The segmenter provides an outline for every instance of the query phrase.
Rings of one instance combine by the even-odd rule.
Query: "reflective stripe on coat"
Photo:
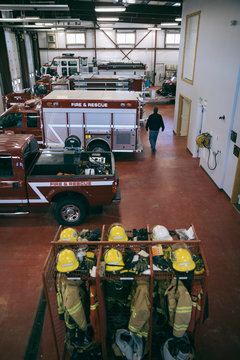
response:
[[[57,292],[58,308],[61,313],[64,308],[64,317],[66,326],[68,327],[68,324],[72,328],[73,324],[68,320],[70,315],[81,330],[84,331],[87,329],[87,323],[85,313],[82,302],[81,291],[81,287],[82,281],[74,280],[69,280],[63,277],[59,276],[57,280]]]
[[[187,329],[189,325],[191,317],[192,309],[192,302],[191,297],[186,288],[183,284],[181,280],[178,281],[177,291],[175,293],[176,287],[176,279],[172,279],[171,283],[169,287],[165,293],[168,299],[168,305],[170,325],[173,327],[173,335],[179,338],[183,336]]]

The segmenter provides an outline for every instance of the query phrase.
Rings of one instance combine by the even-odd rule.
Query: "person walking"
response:
[[[151,147],[152,153],[155,154],[156,150],[156,143],[160,127],[164,132],[165,127],[162,116],[159,114],[158,113],[158,107],[154,107],[154,113],[149,116],[146,123],[146,131],[150,130],[149,133],[149,140]]]

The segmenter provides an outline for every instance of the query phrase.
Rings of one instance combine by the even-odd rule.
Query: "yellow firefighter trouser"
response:
[[[133,297],[131,305],[131,315],[128,327],[130,331],[131,331],[140,337],[144,337],[147,338],[149,330],[150,308],[149,285],[148,280],[137,280],[137,285],[134,297]]]
[[[173,326],[173,335],[177,337],[182,337],[188,328],[191,317],[192,308],[192,304],[191,297],[187,290],[180,279],[178,283],[177,291],[175,293],[176,287],[176,279],[173,279],[169,287],[164,294],[168,296],[168,305],[170,321],[171,326]]]
[[[82,331],[85,331],[87,327],[87,323],[85,313],[82,302],[81,291],[81,287],[82,281],[70,280],[64,279],[58,280],[57,286],[57,290],[58,310],[60,315],[64,312],[65,316],[64,316],[67,327],[71,328],[71,322],[68,321],[70,315]]]

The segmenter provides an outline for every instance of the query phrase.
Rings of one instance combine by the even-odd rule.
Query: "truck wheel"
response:
[[[101,141],[96,141],[89,145],[89,151],[101,152],[102,151],[110,151],[109,146],[105,143]]]
[[[62,224],[65,225],[71,226],[75,226],[83,222],[84,219],[86,215],[86,207],[81,200],[75,199],[71,197],[67,198],[64,198],[58,201],[56,204],[54,211],[56,219]]]

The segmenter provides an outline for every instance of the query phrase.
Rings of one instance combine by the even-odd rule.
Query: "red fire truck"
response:
[[[9,108],[13,105],[23,103],[28,100],[34,98],[42,98],[52,91],[57,90],[114,90],[118,91],[120,90],[144,92],[145,90],[145,80],[143,77],[136,75],[129,76],[111,75],[96,75],[92,73],[82,75],[63,77],[53,77],[49,75],[44,75],[34,84],[33,89],[23,89],[25,90],[10,93],[5,96],[5,109]]]
[[[41,98],[48,94],[49,93],[54,90],[65,90],[70,89],[70,84],[68,78],[63,78],[53,77],[49,75],[43,75],[41,79],[40,79],[34,84],[33,89],[30,88],[10,93],[5,96],[5,109],[7,109],[14,105],[18,104],[22,104],[26,101],[35,98]]]
[[[100,205],[106,205],[120,201],[120,190],[118,186],[118,178],[115,166],[114,158],[112,152],[89,152],[81,151],[76,147],[70,145],[76,143],[74,137],[69,138],[66,143],[67,148],[56,150],[47,149],[39,150],[38,144],[33,135],[2,134],[0,137],[0,214],[27,213],[34,207],[54,205],[54,213],[58,221],[65,225],[77,225],[83,221],[90,207]]]
[[[16,105],[4,113],[0,117],[0,132],[7,132],[34,134],[42,147],[62,148],[67,137],[71,135],[79,136],[83,149],[91,151],[99,150],[119,152],[141,152],[143,149],[140,137],[140,124],[141,104],[138,99],[138,93],[125,91],[98,91],[56,90],[39,100],[30,100],[23,105]]]

